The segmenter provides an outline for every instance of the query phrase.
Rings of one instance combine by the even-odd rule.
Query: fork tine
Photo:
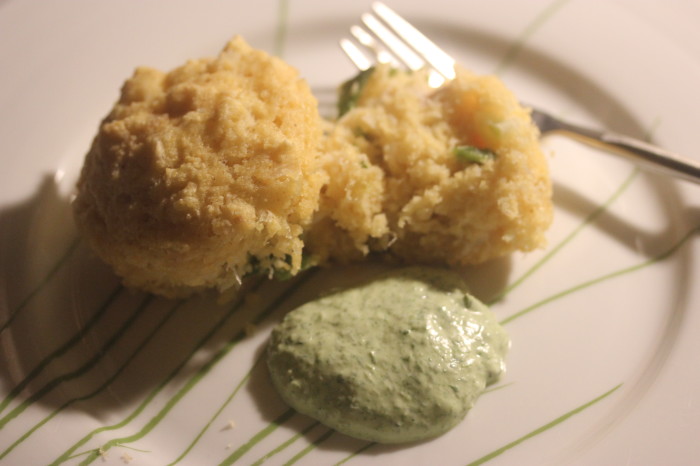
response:
[[[428,63],[441,75],[447,80],[451,80],[455,78],[455,60],[446,53],[411,24],[382,2],[375,2],[372,7],[373,11],[391,28],[396,35],[402,39],[404,43],[408,44],[421,56],[424,61]]]
[[[398,58],[402,62],[411,70],[416,71],[424,67],[426,62],[419,56],[383,24],[373,16],[369,14],[363,14],[361,18],[366,27],[376,35]]]
[[[374,39],[374,37],[359,26],[354,25],[350,29],[351,33],[357,40],[361,44],[374,52],[376,58],[379,63],[388,63],[394,66],[400,65],[390,51],[380,43]]]
[[[350,40],[345,38],[340,40],[340,45],[343,50],[348,57],[359,70],[364,71],[371,67],[372,63],[358,47]]]
[[[340,45],[345,53],[359,70],[365,70],[369,68],[373,61],[380,63],[388,63],[394,66],[398,66],[402,64],[409,69],[415,71],[427,67],[429,68],[428,82],[431,87],[436,88],[455,77],[455,61],[430,40],[407,21],[381,2],[373,2],[372,7],[372,13],[366,13],[361,16],[361,20],[367,30],[360,26],[355,25],[350,28],[351,35],[358,43],[346,38],[341,40]],[[374,59],[368,57],[362,47],[374,55]]]

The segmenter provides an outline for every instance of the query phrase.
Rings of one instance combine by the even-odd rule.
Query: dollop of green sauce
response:
[[[505,369],[504,358],[511,342],[489,308],[467,293],[463,280],[453,271],[434,268],[412,267],[390,271],[367,283],[332,293],[307,303],[288,313],[272,333],[267,350],[267,363],[273,383],[284,400],[299,412],[309,415],[339,432],[358,438],[383,443],[404,443],[435,437],[449,430],[461,421],[486,386],[496,381]]]

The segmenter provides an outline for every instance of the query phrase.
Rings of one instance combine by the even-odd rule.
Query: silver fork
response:
[[[425,67],[429,67],[429,82],[432,87],[438,87],[455,77],[455,60],[446,53],[406,20],[381,2],[374,2],[371,7],[372,13],[366,13],[361,16],[363,26],[355,25],[350,28],[352,39],[344,38],[340,41],[341,48],[359,70],[363,71],[371,67],[375,63],[388,63],[394,66],[407,68],[414,71]],[[532,119],[542,134],[555,133],[565,135],[583,143],[623,157],[644,168],[700,184],[700,162],[683,157],[649,143],[627,136],[607,131],[591,129],[564,121],[542,110],[526,104],[531,110]]]

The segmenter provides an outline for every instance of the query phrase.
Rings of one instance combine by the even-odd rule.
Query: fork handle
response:
[[[635,163],[650,170],[677,177],[689,181],[700,184],[700,162],[682,157],[659,147],[631,137],[605,131],[599,131],[565,122],[561,122],[556,131],[563,133],[584,144],[622,156]]]

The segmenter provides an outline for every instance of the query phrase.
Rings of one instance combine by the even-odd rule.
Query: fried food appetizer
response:
[[[240,277],[253,272],[279,270],[294,274],[301,268],[302,235],[318,206],[322,174],[319,170],[317,154],[321,133],[317,101],[296,70],[281,60],[251,47],[239,37],[233,39],[216,58],[192,60],[168,73],[149,68],[138,68],[123,86],[119,100],[101,125],[83,165],[73,210],[80,231],[100,257],[130,286],[168,297],[182,297],[203,289],[232,287]]]
[[[349,262],[370,252],[389,253],[390,257],[409,263],[431,263],[457,265],[476,264],[520,250],[529,251],[544,245],[546,231],[552,220],[551,184],[546,160],[539,146],[539,134],[527,111],[499,79],[493,76],[478,76],[464,69],[457,69],[457,78],[436,90],[429,87],[426,73],[401,71],[382,65],[358,75],[357,79],[346,84],[340,106],[345,113],[327,130],[321,153],[323,169],[330,174],[322,188],[319,213],[307,236],[306,247],[322,261]]]

